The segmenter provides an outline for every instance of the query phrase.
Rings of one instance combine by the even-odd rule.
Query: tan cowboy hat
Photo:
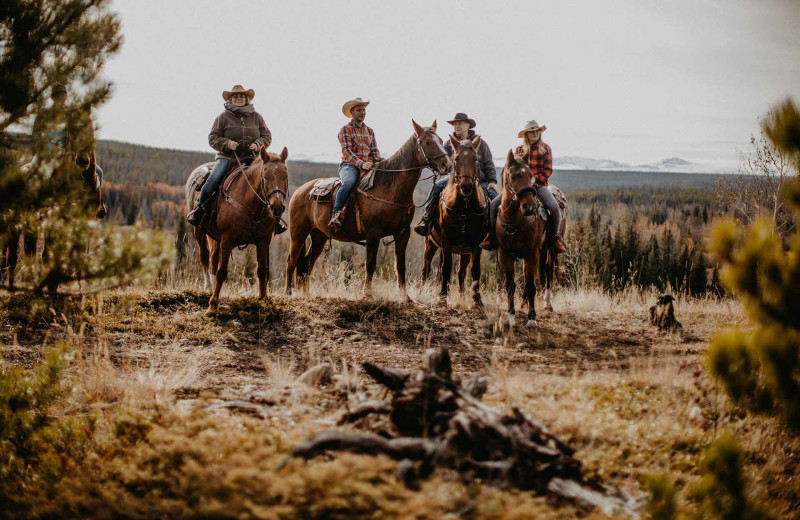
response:
[[[343,105],[342,110],[343,114],[347,117],[352,118],[351,109],[357,106],[365,106],[369,105],[370,101],[364,101],[359,97],[355,98],[355,99],[348,101]]]
[[[463,121],[468,122],[470,130],[476,126],[476,123],[474,119],[470,118],[464,113],[456,113],[453,119],[446,122],[452,125],[458,121]]]
[[[546,125],[540,125],[534,120],[529,120],[525,125],[524,129],[519,132],[518,135],[519,138],[523,138],[525,133],[538,130],[542,131],[542,132],[546,130]]]
[[[254,98],[255,94],[254,89],[247,89],[246,91],[242,85],[236,85],[229,91],[223,91],[222,96],[224,101],[228,101],[233,94],[240,93],[244,94],[248,98],[248,102]]]

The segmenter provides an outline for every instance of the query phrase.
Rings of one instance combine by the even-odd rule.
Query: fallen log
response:
[[[598,484],[584,481],[580,462],[573,457],[575,450],[549,431],[544,424],[529,417],[516,407],[506,414],[479,401],[488,387],[485,378],[473,378],[463,383],[453,378],[449,350],[445,349],[426,351],[422,370],[414,377],[400,370],[364,363],[365,373],[392,392],[391,400],[367,402],[344,413],[338,423],[354,423],[371,416],[370,427],[378,429],[382,435],[364,432],[330,432],[318,434],[295,448],[289,457],[309,459],[327,452],[338,451],[374,455],[384,454],[398,461],[397,476],[411,488],[438,468],[454,470],[464,479],[480,479],[490,484],[554,495],[586,507],[596,508],[606,514],[627,514],[636,518],[638,506],[631,498],[607,490]]]

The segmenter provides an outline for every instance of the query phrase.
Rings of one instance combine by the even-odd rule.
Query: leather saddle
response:
[[[325,178],[317,180],[313,186],[309,194],[309,199],[316,202],[329,202],[332,200],[335,193],[342,184],[341,178],[336,177],[332,177],[330,178]]]

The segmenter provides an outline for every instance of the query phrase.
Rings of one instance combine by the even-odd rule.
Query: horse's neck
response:
[[[507,222],[516,221],[522,218],[522,212],[518,201],[514,199],[514,195],[508,187],[510,182],[504,177],[503,196],[501,205],[499,210],[502,220]]]
[[[388,170],[406,170],[408,171],[385,172],[393,176],[392,182],[376,184],[374,188],[375,192],[393,195],[392,199],[403,200],[411,199],[422,172],[425,165],[420,163],[416,153],[409,154],[409,159],[398,164],[390,164],[394,161],[386,160],[378,168],[376,175],[381,176],[380,168],[385,168]],[[405,155],[409,146],[416,146],[416,142],[410,139],[395,155]]]

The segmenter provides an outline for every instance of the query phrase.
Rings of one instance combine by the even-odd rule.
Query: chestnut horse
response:
[[[307,182],[295,192],[289,204],[289,223],[291,243],[286,272],[286,293],[291,294],[293,279],[296,269],[298,281],[308,291],[307,283],[315,263],[330,238],[345,242],[366,242],[366,272],[365,293],[370,296],[373,276],[376,268],[378,248],[382,237],[390,236],[394,237],[395,261],[398,285],[405,294],[405,254],[410,235],[410,224],[414,213],[413,193],[423,168],[427,167],[441,173],[449,169],[450,161],[439,137],[436,133],[436,121],[429,127],[422,127],[412,120],[414,133],[400,149],[390,158],[379,162],[376,167],[373,187],[367,192],[354,190],[341,230],[332,235],[329,227],[332,201],[322,202],[310,200],[309,195],[317,179]],[[306,238],[311,235],[311,247],[306,250]]]
[[[502,172],[503,188],[503,197],[495,227],[499,246],[498,253],[499,261],[504,272],[509,316],[509,323],[513,328],[515,321],[515,302],[514,297],[516,289],[515,274],[515,259],[522,259],[525,282],[523,296],[528,305],[528,316],[527,327],[537,327],[534,301],[536,293],[535,275],[538,268],[546,229],[546,222],[538,213],[539,204],[533,184],[533,175],[528,166],[528,158],[517,158],[510,149]]]
[[[228,265],[231,253],[235,247],[255,243],[257,250],[257,274],[259,282],[259,299],[267,298],[267,286],[269,279],[269,248],[276,224],[283,212],[288,189],[288,171],[286,163],[289,151],[284,147],[280,155],[271,154],[262,146],[256,159],[240,173],[236,174],[230,182],[224,181],[215,200],[209,201],[209,210],[203,224],[216,213],[216,222],[210,221],[207,228],[196,226],[194,231],[200,261],[203,267],[205,288],[209,289],[213,283],[213,293],[210,299],[208,311],[213,313],[218,307],[220,290],[227,277]],[[186,194],[187,208],[193,208],[199,192],[194,189],[194,179],[214,163],[197,167],[190,175],[186,184]],[[213,247],[209,263],[209,241]],[[219,240],[212,238],[208,233],[218,236]]]
[[[479,290],[481,249],[479,245],[486,234],[489,214],[488,197],[480,185],[477,175],[479,170],[479,150],[481,139],[478,135],[472,140],[457,140],[451,135],[450,140],[454,153],[453,158],[454,172],[441,195],[437,221],[431,228],[431,232],[426,238],[422,276],[425,281],[430,273],[431,262],[438,248],[442,249],[442,264],[440,297],[446,300],[452,268],[452,253],[459,254],[460,258],[458,274],[459,290],[463,292],[467,269],[471,263],[473,299],[477,306],[483,306]]]
[[[6,259],[8,271],[8,290],[12,292],[15,290],[15,272],[18,261],[20,238],[24,238],[24,254],[29,255],[35,255],[37,247],[38,232],[24,233],[18,230],[11,230],[6,233]],[[95,215],[98,220],[102,220],[106,216],[107,210],[102,197],[102,188],[97,177],[95,153],[90,153],[88,157],[88,165],[80,173],[87,191],[85,201],[87,209],[98,208]],[[76,169],[75,163],[76,155],[72,153],[64,152],[56,160],[56,165],[52,172],[52,177],[58,184],[69,181],[63,178],[64,175],[75,173]],[[52,272],[34,289],[39,293],[46,287],[51,294],[55,294],[59,285],[63,280],[60,273]],[[44,236],[43,255],[46,259],[48,237]],[[32,168],[30,163],[23,166],[23,170]]]

